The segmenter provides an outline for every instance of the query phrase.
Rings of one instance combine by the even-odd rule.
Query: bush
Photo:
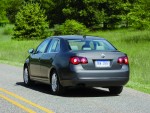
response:
[[[9,25],[6,25],[3,32],[4,35],[12,35],[13,33],[13,26]]]
[[[57,35],[71,35],[75,34],[82,35],[86,34],[88,31],[89,30],[85,27],[87,26],[85,26],[81,23],[78,22],[74,20],[66,20],[65,23],[64,23],[61,25],[55,25],[54,28],[54,34]]]
[[[53,28],[54,35],[63,35],[64,33],[64,29],[65,31],[64,25],[61,25],[57,24],[55,25],[54,26],[54,30]]]
[[[2,12],[0,12],[0,27],[5,27],[9,22],[9,21],[6,15],[6,11],[2,10]]]
[[[41,39],[45,38],[50,34],[46,31],[48,31],[48,22],[46,22],[46,16],[44,15],[45,13],[44,11],[40,9],[40,7],[38,3],[28,3],[17,13],[16,18],[15,26],[14,31],[14,37],[12,38],[20,40],[27,39]]]
[[[150,22],[148,20],[144,20],[143,18],[143,20],[137,19],[138,20],[134,20],[132,24],[132,27],[138,30],[150,29]]]

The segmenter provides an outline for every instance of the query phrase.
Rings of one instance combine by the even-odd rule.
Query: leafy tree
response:
[[[22,6],[22,4],[23,6],[25,2],[23,1],[25,0],[6,0],[8,5],[7,5],[6,9],[6,13],[7,17],[11,23],[15,23],[15,17],[18,12]]]
[[[93,28],[93,26],[96,26],[103,27],[103,29],[113,29],[119,27],[117,26],[133,27],[138,29],[142,29],[149,28],[150,24],[150,15],[149,11],[150,9],[150,0],[0,0],[0,21],[4,21],[9,19],[10,22],[13,23],[15,22],[15,16],[19,10],[25,3],[39,3],[42,10],[45,10],[45,13],[47,17],[46,21],[49,22],[49,27],[53,27],[56,24],[60,24],[64,23],[67,19],[72,20],[72,19],[84,24],[85,25],[89,28]]]
[[[17,13],[16,18],[15,26],[14,31],[15,31],[14,34],[14,38],[19,40],[26,39],[39,39],[46,38],[48,35],[48,22],[46,22],[46,17],[44,13],[45,13],[44,10],[41,10],[39,4],[37,3],[28,3]]]
[[[2,26],[7,23],[9,23],[8,19],[6,15],[7,1],[3,0],[1,0],[0,3],[0,26]]]
[[[40,8],[46,11],[45,12],[45,13],[47,17],[47,21],[48,21],[50,25],[54,25],[53,21],[55,21],[57,16],[59,19],[61,15],[60,14],[61,11],[57,12],[55,11],[57,10],[61,8],[59,8],[57,9],[56,6],[56,4],[57,0],[25,0],[25,2],[30,3],[39,3],[40,4]],[[59,24],[59,22],[54,23],[57,24]]]
[[[104,28],[102,29],[112,29],[117,27],[118,26],[133,27],[131,26],[136,27],[135,25],[146,27],[146,25],[150,25],[145,17],[149,18],[149,8],[148,4],[150,4],[149,1],[150,0],[25,0],[28,1],[32,1],[40,3],[42,9],[46,10],[46,14],[48,18],[48,22],[49,21],[52,23],[50,25],[51,27],[56,24],[60,24],[64,23],[67,19],[72,19],[82,23],[88,27],[91,28],[94,26],[99,26]],[[142,15],[145,15],[144,20]],[[141,24],[136,24],[136,23],[140,23]]]
[[[150,8],[150,1],[148,0],[138,0],[134,5],[133,9],[127,14],[130,15],[130,20],[132,23],[132,27],[133,27],[137,29],[145,29],[150,28],[150,12],[149,14]]]

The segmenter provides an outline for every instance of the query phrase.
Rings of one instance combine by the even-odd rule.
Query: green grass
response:
[[[7,41],[11,40],[12,35],[11,35],[13,31],[13,25],[7,25],[4,27],[0,27],[0,41]],[[7,34],[7,35],[6,36],[6,34]]]
[[[122,30],[106,31],[102,31],[92,32],[88,34],[91,35],[103,37],[110,41],[117,49],[128,54],[129,59],[130,63],[130,80],[128,84],[127,83],[127,87],[131,87],[131,88],[139,90],[150,94],[150,61],[149,57],[150,49],[150,33],[148,30],[142,31],[136,31],[130,29],[126,30]],[[24,62],[26,57],[28,56],[28,52],[27,52],[30,48],[34,48],[42,41],[36,41],[38,40],[32,41],[18,41],[10,40],[11,35],[4,35],[4,28],[0,28],[0,61],[1,63],[5,63],[22,66]]]
[[[26,60],[25,59],[28,55],[28,51],[30,48],[34,48],[42,41],[17,41],[12,40],[8,41],[4,41],[0,42],[0,60],[4,62],[5,61],[16,64],[18,63],[19,65],[22,64],[24,64],[22,63]]]
[[[12,35],[8,34],[9,35],[6,35],[6,31],[9,30],[13,29],[13,25],[8,25],[4,27],[0,27],[0,61],[1,63],[5,63],[15,65],[22,66],[25,60],[25,59],[29,54],[28,55],[28,50],[31,48],[36,48],[39,43],[41,42],[40,40],[36,40],[32,41],[33,40],[27,41],[28,40],[24,41],[21,41],[11,40]]]

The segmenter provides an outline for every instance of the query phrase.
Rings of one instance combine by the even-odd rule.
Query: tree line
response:
[[[150,0],[0,0],[0,24],[7,23],[13,23],[14,25],[16,19],[16,15],[21,8],[27,3],[38,3],[40,4],[40,8],[45,11],[45,15],[47,16],[47,19],[46,19],[49,24],[50,28],[57,24],[62,24],[67,20],[75,20],[79,22],[84,24],[87,27],[94,30],[95,29],[100,29],[98,28],[105,29],[112,29],[126,27],[126,28],[131,27],[137,29],[145,29],[150,28]]]

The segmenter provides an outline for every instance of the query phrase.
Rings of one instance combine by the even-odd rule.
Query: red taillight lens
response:
[[[124,57],[119,57],[118,59],[118,63],[121,64],[129,64],[128,57],[126,56]]]
[[[124,57],[124,62],[125,64],[129,64],[129,62],[128,57]]]
[[[87,64],[88,62],[87,58],[83,57],[71,57],[70,60],[71,63],[75,65],[82,64]]]
[[[70,57],[70,62],[75,65],[79,64],[80,63],[80,59],[77,57],[72,57],[71,59]]]
[[[82,64],[87,64],[88,62],[87,58],[83,57],[82,58],[81,56],[80,61]]]
[[[123,63],[123,58],[121,57],[119,58],[118,59],[118,63],[121,64]]]

